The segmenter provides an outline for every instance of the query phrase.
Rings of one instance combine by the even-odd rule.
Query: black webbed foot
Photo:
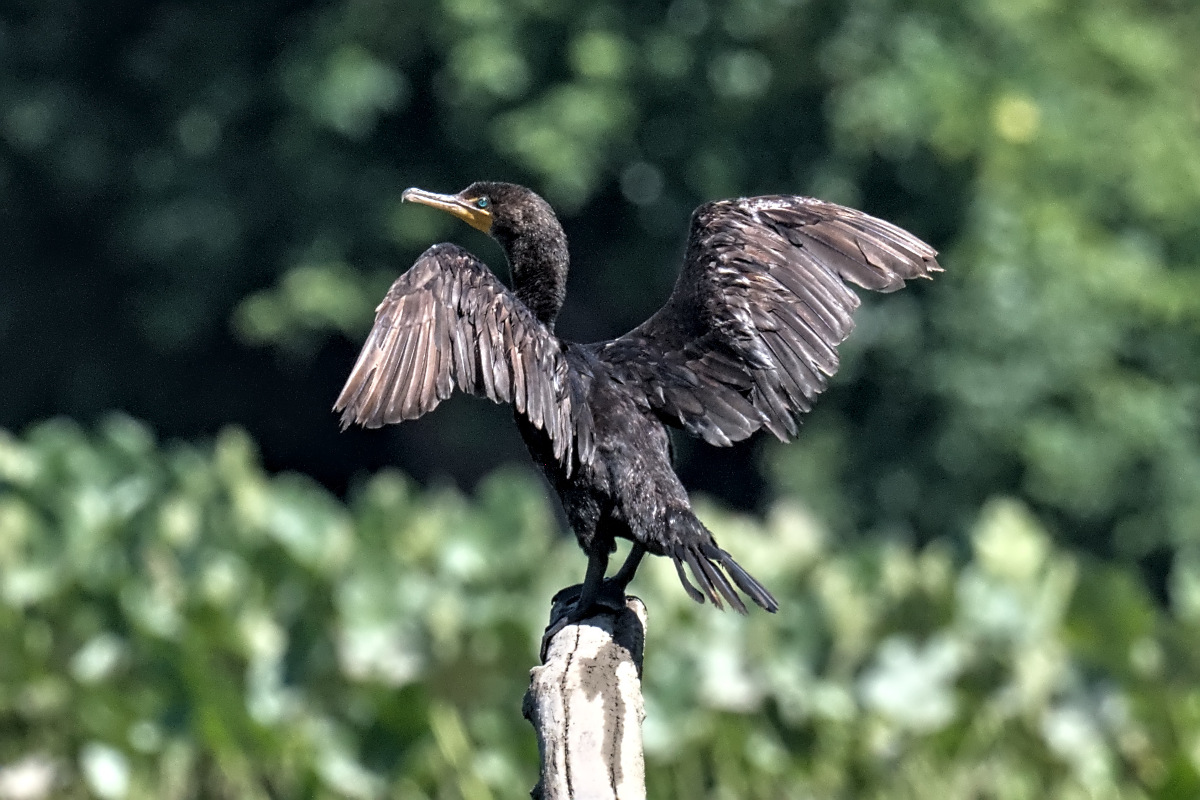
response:
[[[626,582],[615,577],[604,579],[589,602],[583,596],[584,584],[578,584],[559,591],[552,599],[551,621],[543,635],[540,648],[540,661],[545,662],[551,640],[567,626],[576,624],[605,610],[620,612],[626,609],[625,596]]]

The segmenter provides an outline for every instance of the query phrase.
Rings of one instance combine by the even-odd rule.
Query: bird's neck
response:
[[[569,265],[569,256],[565,234],[556,221],[553,225],[544,225],[500,241],[509,262],[515,294],[535,315],[537,319],[553,331],[556,318],[565,298],[566,282]]]

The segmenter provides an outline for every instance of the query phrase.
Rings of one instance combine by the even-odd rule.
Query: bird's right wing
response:
[[[579,411],[586,406],[569,376],[564,346],[477,258],[456,245],[442,244],[429,248],[410,269],[396,280],[376,310],[376,319],[333,410],[340,411],[343,429],[353,421],[369,428],[416,418],[430,411],[457,388],[498,402],[508,402],[551,438],[555,457],[570,471],[578,437],[580,458],[591,448],[590,436],[576,437],[577,426],[590,433],[590,425],[576,426]]]
[[[729,445],[764,427],[783,440],[797,433],[798,416],[807,411],[839,365],[836,347],[853,329],[851,314],[860,301],[848,283],[883,292],[899,290],[907,280],[940,271],[935,250],[900,228],[856,210],[801,196],[765,196],[715,202],[698,207],[693,216],[684,265],[669,300],[655,315],[625,336],[593,346],[618,380],[637,386],[660,416],[712,444]]]

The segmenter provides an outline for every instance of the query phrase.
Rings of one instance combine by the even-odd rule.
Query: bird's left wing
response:
[[[797,433],[797,422],[839,367],[836,347],[853,329],[851,314],[860,301],[847,283],[884,292],[900,289],[906,280],[940,271],[933,248],[896,226],[853,209],[801,196],[765,196],[713,202],[699,207],[693,215],[684,265],[669,300],[649,320],[621,338],[592,346],[617,380],[637,386],[660,417],[715,445],[729,445],[764,427],[783,440]]]
[[[581,402],[571,381],[562,343],[476,258],[456,245],[442,244],[431,247],[394,283],[377,309],[375,322],[333,410],[340,411],[343,428],[354,422],[370,428],[420,417],[451,395],[455,388],[499,402],[508,402],[551,437],[555,457],[570,470],[576,443],[576,419]],[[581,457],[591,441],[580,441]]]

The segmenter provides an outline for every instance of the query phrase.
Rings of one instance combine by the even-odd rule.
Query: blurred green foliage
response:
[[[718,196],[797,191],[866,208],[938,245],[947,270],[936,282],[865,302],[835,382],[791,446],[761,440],[727,453],[678,442],[686,480],[760,516],[760,522],[709,503],[703,515],[730,549],[781,596],[785,610],[742,620],[688,604],[668,566],[648,564],[634,588],[650,603],[647,742],[652,797],[1193,798],[1200,786],[1200,226],[1200,6],[1189,0],[849,0],[675,0],[665,3],[493,0],[83,4],[70,0],[11,0],[0,11],[0,626],[0,797],[519,797],[534,782],[533,738],[516,714],[549,596],[582,573],[537,480],[508,467],[481,480],[470,497],[414,483],[447,473],[466,485],[522,450],[503,409],[450,401],[427,422],[340,437],[328,410],[384,287],[433,241],[457,239],[504,272],[495,246],[447,217],[398,202],[409,184],[449,192],[480,178],[519,180],[545,194],[562,213],[574,250],[562,335],[586,341],[621,334],[653,312],[672,284],[690,208]],[[199,443],[233,422],[212,444],[160,444],[151,431]]]
[[[496,474],[469,499],[454,491],[421,492],[398,472],[383,472],[362,483],[345,506],[304,477],[265,474],[245,433],[230,428],[208,447],[156,443],[148,428],[116,416],[91,434],[61,419],[0,440],[0,723],[0,798],[525,797],[536,776],[536,741],[518,711],[551,593],[579,575],[583,561],[573,543],[559,539],[541,487],[523,473]],[[633,587],[651,609],[645,674],[647,779],[653,797],[1182,798],[1200,792],[1200,574],[1167,609],[1156,605],[1131,573],[1062,551],[1021,501],[999,497],[986,504],[968,531],[972,553],[960,560],[939,542],[918,548],[887,541],[838,548],[810,512],[794,501],[780,501],[761,522],[704,503],[701,513],[721,541],[782,600],[780,613],[742,618],[691,603],[668,563],[651,558]]]

